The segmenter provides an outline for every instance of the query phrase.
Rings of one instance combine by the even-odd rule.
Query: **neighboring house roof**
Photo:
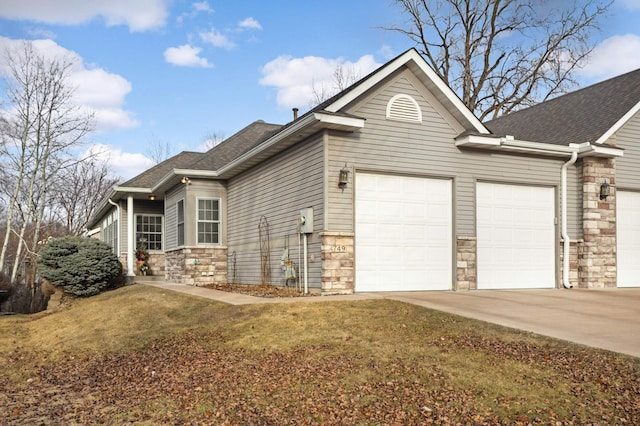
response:
[[[533,106],[484,123],[491,132],[498,135],[509,135],[518,140],[549,143],[559,145],[580,144],[585,142],[599,144],[603,143],[633,115],[640,109],[640,69],[639,69]]]
[[[179,168],[187,168],[203,157],[204,153],[184,151],[154,166],[122,184],[117,186],[122,187],[149,188],[174,169]]]

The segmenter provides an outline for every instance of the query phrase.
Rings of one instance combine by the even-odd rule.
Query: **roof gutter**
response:
[[[461,148],[473,148],[490,150],[494,151],[524,153],[535,154],[547,156],[562,157],[571,156],[573,152],[577,152],[579,158],[585,156],[608,157],[618,157],[622,156],[624,151],[620,148],[598,145],[594,145],[588,142],[579,144],[559,145],[537,142],[517,140],[512,136],[509,135],[500,137],[479,135],[467,135],[455,140],[455,146]]]

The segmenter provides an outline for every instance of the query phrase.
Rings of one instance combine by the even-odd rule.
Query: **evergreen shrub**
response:
[[[122,266],[117,256],[113,253],[110,245],[100,240],[69,236],[52,240],[45,245],[39,252],[38,264],[38,272],[42,278],[49,280],[52,284],[63,288],[64,292],[83,297],[92,296],[112,287],[122,273]]]

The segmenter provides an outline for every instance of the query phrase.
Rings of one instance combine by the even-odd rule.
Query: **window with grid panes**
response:
[[[198,199],[197,224],[197,242],[201,244],[218,244],[220,241],[220,199],[206,199]]]
[[[138,245],[145,244],[148,250],[162,250],[162,215],[144,215],[140,214],[136,216],[136,241]]]

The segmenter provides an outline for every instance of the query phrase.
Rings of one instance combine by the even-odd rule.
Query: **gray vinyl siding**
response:
[[[640,112],[630,120],[617,132],[616,141],[617,146],[625,150],[623,157],[616,159],[616,187],[620,189],[640,190]]]
[[[417,80],[409,71],[404,71],[360,103],[351,107],[347,112],[366,118],[365,127],[359,132],[352,134],[331,134],[329,141],[328,186],[330,210],[327,217],[333,231],[353,231],[353,185],[348,185],[344,192],[337,187],[335,180],[339,169],[346,163],[355,172],[366,171],[453,179],[454,203],[454,226],[456,235],[475,235],[475,192],[476,182],[480,181],[553,186],[559,190],[562,159],[548,159],[461,149],[456,148],[454,138],[464,130]],[[387,120],[385,116],[387,103],[393,96],[400,93],[408,94],[418,102],[423,114],[422,123]],[[578,228],[579,195],[575,191],[578,185],[576,170],[574,165],[569,173],[569,221],[570,232],[575,233]]]
[[[323,186],[323,136],[319,134],[306,141],[302,142],[244,173],[228,181],[228,252],[230,256],[236,255],[236,267],[235,274],[237,283],[256,284],[261,283],[261,274],[259,226],[261,216],[265,216],[269,225],[271,282],[278,285],[284,283],[280,262],[283,251],[288,242],[290,258],[298,265],[298,246],[297,219],[301,209],[309,207],[314,208],[314,233],[308,236],[308,251],[309,285],[320,288],[321,282],[321,260],[319,232],[324,229]],[[229,272],[231,277],[234,271]]]

